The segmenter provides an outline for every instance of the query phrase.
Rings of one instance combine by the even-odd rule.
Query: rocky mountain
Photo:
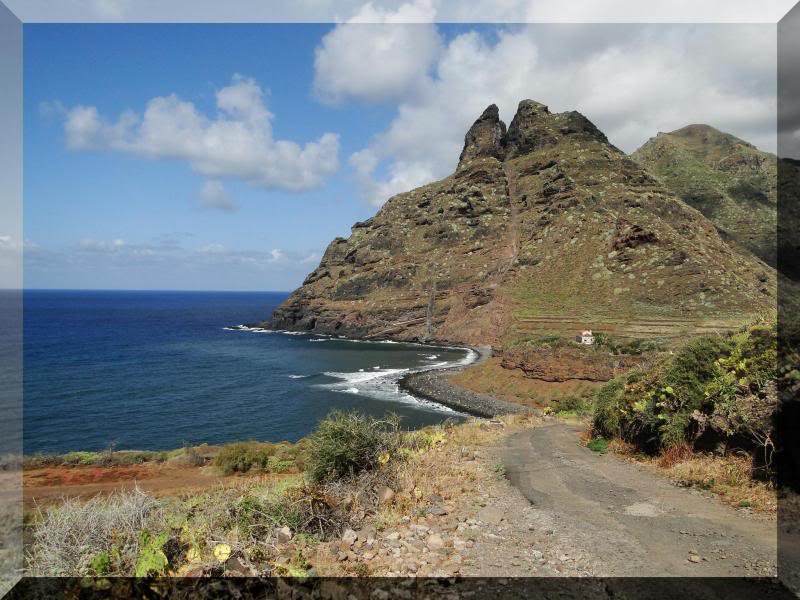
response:
[[[701,212],[714,223],[723,238],[742,251],[752,253],[772,266],[776,266],[777,188],[777,159],[774,155],[760,151],[745,141],[706,125],[690,125],[669,133],[658,133],[630,156],[684,201]]]
[[[754,258],[741,255],[724,241],[714,224],[614,146],[586,117],[576,112],[551,113],[545,105],[524,99],[507,129],[494,105],[488,107],[468,131],[457,168],[450,177],[390,198],[372,219],[354,224],[350,238],[334,238],[317,267],[266,323],[273,328],[359,337],[501,345],[541,335],[573,336],[578,328],[592,327],[617,337],[677,337],[702,331],[719,331],[735,327],[757,314],[774,312],[776,280],[774,269]]]

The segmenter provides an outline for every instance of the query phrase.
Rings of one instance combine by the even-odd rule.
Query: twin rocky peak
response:
[[[459,159],[459,164],[478,157],[493,157],[502,160],[522,155],[556,142],[557,135],[583,134],[608,144],[606,136],[582,114],[575,111],[557,114],[550,113],[547,106],[532,100],[522,100],[507,130],[505,123],[500,119],[498,106],[492,103],[475,122],[466,134],[464,148]]]
[[[573,337],[577,330],[595,327],[619,337],[677,336],[710,328],[720,332],[775,309],[776,271],[747,248],[762,243],[758,238],[736,242],[741,222],[749,232],[754,223],[738,216],[760,214],[750,207],[757,204],[774,216],[770,172],[775,159],[728,135],[725,144],[697,129],[689,136],[659,135],[645,145],[649,151],[629,156],[613,146],[596,126],[578,112],[551,113],[544,104],[524,99],[507,129],[494,105],[489,106],[467,132],[456,172],[443,179],[391,197],[372,218],[353,226],[350,237],[333,239],[318,266],[272,315],[270,328],[363,338],[448,342],[500,346],[539,336]],[[710,189],[697,190],[697,172],[707,169]]]

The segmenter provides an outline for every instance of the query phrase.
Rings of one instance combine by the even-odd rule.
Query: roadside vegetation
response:
[[[737,506],[770,511],[775,509],[772,422],[777,406],[777,339],[775,323],[755,323],[732,335],[695,338],[673,353],[645,363],[610,381],[597,392],[594,403],[590,445],[601,439],[611,440],[610,449],[657,465],[681,484],[695,486],[718,493]]]
[[[138,489],[85,500],[69,499],[53,506],[39,507],[27,517],[26,573],[41,576],[84,575],[276,575],[303,576],[314,573],[311,560],[320,544],[341,538],[344,531],[358,529],[369,516],[378,526],[392,526],[434,491],[435,477],[420,471],[419,458],[450,445],[458,457],[464,444],[477,443],[486,432],[474,422],[458,426],[445,425],[417,431],[403,431],[396,416],[378,419],[354,413],[334,412],[321,422],[313,435],[297,444],[238,443],[221,447],[207,466],[228,473],[295,472],[275,480],[251,475],[206,491],[156,499]],[[341,565],[322,567],[324,573],[342,574]],[[287,555],[284,547],[291,541],[291,553]]]

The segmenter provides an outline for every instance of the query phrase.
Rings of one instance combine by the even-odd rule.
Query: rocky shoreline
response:
[[[491,355],[491,347],[470,347],[480,357],[469,365],[410,373],[399,380],[398,385],[404,391],[416,397],[440,404],[452,409],[475,416],[489,418],[494,418],[501,415],[530,412],[530,409],[497,399],[491,396],[476,393],[452,384],[447,380],[447,375],[458,372],[484,361]]]

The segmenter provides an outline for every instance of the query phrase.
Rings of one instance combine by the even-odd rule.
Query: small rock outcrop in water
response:
[[[432,340],[495,345],[539,335],[572,336],[577,329],[592,327],[619,337],[673,336],[735,327],[775,305],[775,270],[758,260],[738,253],[722,238],[714,225],[617,148],[586,117],[576,112],[552,113],[541,103],[523,100],[507,130],[495,105],[489,106],[468,131],[456,171],[449,177],[390,198],[374,217],[354,225],[350,237],[333,239],[317,268],[273,314],[270,327],[360,337]]]

